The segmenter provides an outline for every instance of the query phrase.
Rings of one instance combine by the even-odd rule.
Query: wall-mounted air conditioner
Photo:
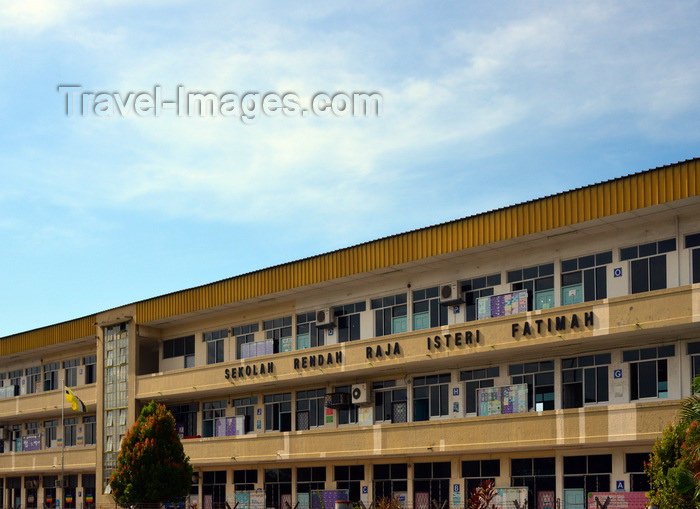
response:
[[[453,282],[453,283],[440,286],[440,303],[444,305],[449,305],[460,304],[464,302],[461,294],[460,287],[461,285],[457,282]]]
[[[335,317],[333,312],[333,308],[327,308],[316,311],[316,328],[328,328],[335,327]]]
[[[361,404],[370,402],[370,396],[368,387],[368,383],[361,383],[352,385],[351,390],[351,399],[353,404]]]

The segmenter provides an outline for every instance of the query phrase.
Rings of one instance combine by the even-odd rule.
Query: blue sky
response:
[[[0,305],[0,337],[75,318],[117,306],[393,234],[462,217],[700,155],[700,2],[688,1],[356,2],[102,1],[9,0],[0,4]],[[250,126],[232,117],[159,115],[67,116],[61,85],[79,85],[85,91],[119,94],[150,92],[159,85],[166,99],[174,99],[177,87],[216,94],[295,93],[304,101],[319,93],[378,92],[384,100],[381,117],[261,117]]]

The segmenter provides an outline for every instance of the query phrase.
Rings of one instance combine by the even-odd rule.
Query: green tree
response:
[[[142,409],[140,416],[124,437],[117,462],[117,468],[111,475],[110,483],[113,499],[122,507],[144,504],[164,503],[180,500],[190,492],[193,469],[189,462],[189,457],[185,456],[183,447],[175,428],[175,421],[171,413],[162,405],[152,401]]]
[[[651,489],[648,495],[651,503],[659,507],[672,507],[676,509],[694,509],[699,507],[700,499],[700,396],[700,376],[693,383],[694,394],[683,401],[679,421],[668,426],[655,444],[649,461],[645,466],[645,471],[650,478]]]

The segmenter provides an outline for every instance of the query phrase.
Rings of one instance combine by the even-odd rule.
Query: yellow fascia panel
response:
[[[243,275],[218,282],[137,303],[138,322],[146,322],[276,292],[391,266],[557,228],[681,199],[700,194],[700,166],[697,160],[690,160],[501,209],[454,221],[384,238],[363,244]]]
[[[14,335],[0,338],[0,356],[9,355],[37,348],[49,346],[73,340],[95,335],[95,327],[96,315],[85,317]]]

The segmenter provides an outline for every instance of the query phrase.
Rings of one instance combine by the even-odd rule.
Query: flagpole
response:
[[[64,475],[65,455],[65,430],[64,417],[66,393],[65,380],[66,379],[62,378],[62,385],[61,412],[62,442],[61,469],[61,473],[59,495],[57,498],[57,503],[56,507],[60,508],[63,500]]]

